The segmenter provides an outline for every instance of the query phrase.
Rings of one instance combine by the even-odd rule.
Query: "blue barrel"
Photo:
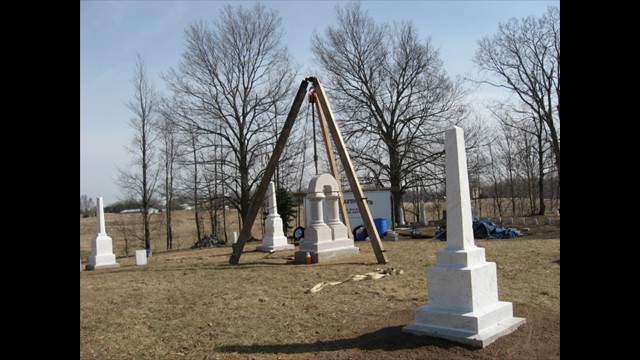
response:
[[[380,238],[384,237],[384,235],[388,230],[388,224],[387,219],[381,218],[376,218],[378,219],[374,219],[375,226],[377,231]]]

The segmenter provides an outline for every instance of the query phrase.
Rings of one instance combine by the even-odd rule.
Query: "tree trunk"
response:
[[[543,127],[544,125],[542,119],[540,119],[540,127],[538,139],[538,169],[539,173],[538,177],[539,199],[539,210],[537,215],[544,216],[546,207],[545,208],[544,195],[544,160],[543,137],[544,132]]]

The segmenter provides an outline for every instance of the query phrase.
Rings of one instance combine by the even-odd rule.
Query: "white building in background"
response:
[[[135,214],[142,213],[142,209],[127,209],[121,211],[120,214]],[[154,214],[159,212],[159,210],[154,208],[149,208],[149,214]]]

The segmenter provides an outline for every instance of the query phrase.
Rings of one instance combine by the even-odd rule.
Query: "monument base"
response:
[[[269,252],[287,250],[295,249],[295,246],[292,244],[284,244],[280,245],[276,244],[272,245],[268,244],[264,244],[257,247],[256,246],[256,251],[265,252]]]
[[[85,270],[103,269],[106,268],[116,268],[120,267],[120,264],[116,263],[111,263],[113,264],[88,264],[85,266]]]
[[[300,250],[295,252],[294,257],[294,263],[306,263],[306,255],[308,251],[310,254],[312,259],[312,263],[320,263],[328,261],[333,260],[352,257],[358,255],[360,250],[358,247],[352,246],[354,247],[348,247],[333,249],[329,249],[315,252],[311,251]]]
[[[402,331],[421,336],[437,337],[477,347],[483,348],[503,336],[511,333],[526,322],[525,318],[512,317],[512,303],[499,301],[492,309],[483,309],[483,311],[464,313],[449,309],[438,308],[431,306],[423,306],[416,309],[416,323],[403,327]]]
[[[96,255],[98,256],[90,255],[88,263],[85,268],[86,270],[90,270],[107,268],[111,268],[120,267],[120,265],[116,262],[116,258],[114,254],[107,254],[103,255]]]

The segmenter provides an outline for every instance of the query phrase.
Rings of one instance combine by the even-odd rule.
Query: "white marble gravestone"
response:
[[[462,128],[454,127],[445,132],[447,217],[447,247],[437,252],[437,264],[427,270],[428,304],[416,309],[415,323],[405,326],[402,331],[420,335],[443,338],[477,347],[485,347],[500,337],[512,332],[526,322],[524,318],[513,317],[511,302],[498,301],[498,294],[496,264],[485,260],[485,249],[475,246],[472,225],[472,218],[466,156]]]
[[[270,182],[267,190],[269,213],[265,221],[265,229],[262,244],[256,248],[257,251],[268,252],[291,249],[295,248],[294,244],[289,244],[283,230],[283,221],[277,211],[276,192],[274,182]]]
[[[97,197],[96,214],[97,221],[96,228],[96,235],[91,240],[91,252],[86,269],[91,270],[105,268],[119,267],[121,265],[118,264],[112,250],[112,239],[106,234],[103,205],[103,197]]]
[[[147,251],[145,250],[136,250],[135,253],[136,265],[147,265]]]
[[[305,211],[306,226],[303,239],[299,243],[299,250],[294,253],[294,263],[306,263],[306,257],[307,251],[311,256],[313,264],[329,260],[351,257],[357,255],[360,249],[354,245],[354,240],[348,237],[348,229],[340,218],[339,203],[342,199],[337,182],[331,174],[321,174],[311,179],[306,197],[309,202],[309,215]],[[327,211],[327,221],[324,220],[324,210],[325,206]]]

